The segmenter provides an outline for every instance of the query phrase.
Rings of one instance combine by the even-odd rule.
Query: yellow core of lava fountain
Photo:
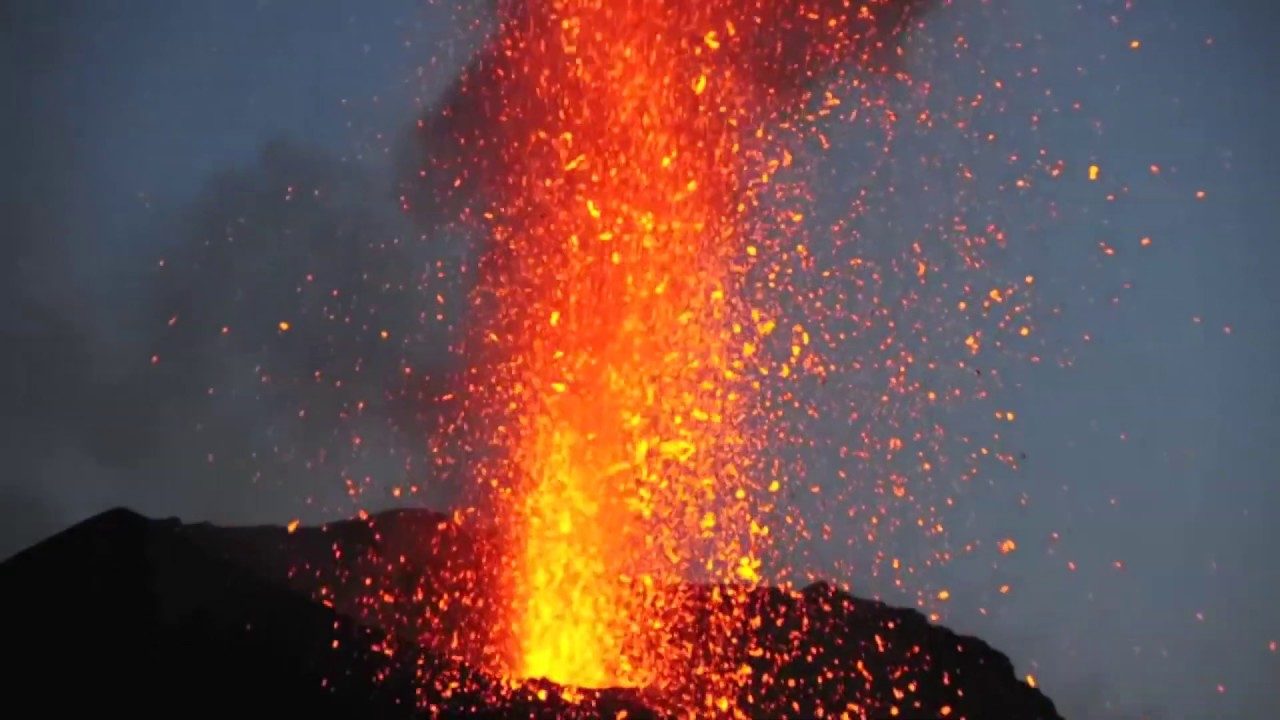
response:
[[[767,483],[757,466],[756,392],[760,376],[773,371],[759,349],[775,331],[774,323],[746,297],[744,276],[757,254],[761,194],[772,192],[771,175],[792,161],[774,138],[776,92],[761,90],[749,59],[788,51],[753,40],[774,14],[768,1],[528,0],[505,20],[485,75],[469,90],[500,111],[497,136],[483,139],[497,154],[492,206],[484,214],[492,244],[479,293],[493,302],[479,337],[496,360],[470,388],[487,412],[488,443],[499,450],[482,473],[506,532],[500,645],[506,674],[582,687],[664,685],[694,650],[671,635],[681,604],[671,589],[691,578],[751,585],[759,580],[759,550],[771,532],[754,503]],[[787,20],[822,30],[852,25],[839,5]],[[836,55],[837,36],[822,51]]]

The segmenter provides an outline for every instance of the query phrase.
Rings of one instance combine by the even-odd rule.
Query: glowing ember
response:
[[[497,662],[509,677],[543,677],[576,686],[664,686],[675,680],[692,651],[671,634],[681,609],[677,584],[692,578],[750,584],[761,581],[761,551],[772,535],[764,503],[779,482],[763,461],[769,414],[761,379],[775,372],[785,378],[802,363],[810,338],[802,326],[777,326],[764,299],[749,296],[747,277],[798,228],[804,214],[775,205],[788,191],[775,175],[788,173],[817,114],[798,112],[821,101],[809,89],[815,76],[860,53],[865,66],[881,46],[868,38],[893,26],[905,3],[819,4],[565,0],[507,6],[493,50],[462,92],[468,109],[497,116],[488,136],[458,139],[489,163],[483,170],[491,206],[474,213],[492,238],[475,304],[481,318],[472,353],[478,360],[468,390],[486,460],[482,473],[493,515],[506,521]],[[461,166],[455,187],[477,169]]]

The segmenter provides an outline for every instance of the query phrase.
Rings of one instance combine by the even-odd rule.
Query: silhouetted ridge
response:
[[[0,564],[0,586],[12,621],[4,648],[17,671],[10,678],[18,701],[29,700],[45,715],[121,712],[134,716],[228,716],[411,717],[433,711],[444,717],[611,717],[626,709],[628,718],[655,717],[632,691],[588,691],[578,703],[566,702],[552,683],[530,682],[521,691],[491,692],[495,681],[405,641],[415,628],[379,626],[379,617],[364,612],[368,572],[385,556],[403,560],[402,577],[387,581],[426,592],[442,569],[476,547],[445,515],[423,511],[398,511],[316,527],[222,527],[149,519],[121,508],[90,518]],[[1059,718],[1050,699],[1016,678],[1009,659],[980,640],[931,625],[921,613],[855,597],[820,582],[797,592],[762,587],[745,594],[704,586],[686,588],[690,638],[706,643],[701,635],[721,604],[747,602],[751,610],[718,637],[740,651],[751,673],[737,701],[759,717],[866,717],[1052,720]],[[382,649],[388,631],[401,634],[394,660]],[[442,692],[432,678],[461,679],[460,690]]]
[[[554,697],[542,703],[531,692],[513,694],[495,706],[490,699],[499,695],[475,690],[445,696],[415,680],[414,666],[429,667],[480,688],[489,681],[456,664],[409,649],[394,663],[379,651],[380,634],[361,627],[327,607],[234,561],[219,557],[187,536],[208,531],[247,545],[288,532],[281,528],[216,529],[209,526],[182,526],[177,520],[149,520],[128,510],[113,510],[85,521],[14,556],[0,565],[0,585],[11,620],[4,647],[10,661],[8,701],[45,717],[101,717],[122,713],[129,717],[315,717],[388,718],[421,716],[420,707],[433,706],[445,717],[590,717],[594,713],[627,709],[630,717],[647,717],[642,706],[626,698],[603,694],[591,713]]]

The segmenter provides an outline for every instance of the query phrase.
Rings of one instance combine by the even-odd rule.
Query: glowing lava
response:
[[[511,143],[516,187],[495,218],[495,240],[503,246],[501,345],[511,351],[505,379],[514,413],[506,475],[519,478],[511,494],[512,546],[512,667],[516,674],[583,686],[646,685],[656,682],[665,646],[657,591],[686,576],[696,557],[689,542],[705,533],[719,539],[736,535],[748,511],[733,494],[734,459],[742,454],[743,397],[729,331],[736,294],[731,266],[739,230],[732,204],[742,163],[738,129],[707,111],[732,92],[733,77],[708,78],[708,68],[685,43],[666,36],[670,19],[654,4],[569,2],[531,7],[530,30],[510,35],[508,44],[524,60],[509,88],[526,136]],[[705,560],[714,574],[740,561],[750,565],[749,549],[719,541]]]
[[[871,44],[879,12],[904,3],[587,0],[532,1],[505,7],[493,48],[462,90],[466,109],[497,120],[458,142],[483,169],[460,172],[484,173],[489,204],[477,213],[491,239],[476,297],[478,361],[469,390],[482,421],[483,480],[504,533],[502,620],[494,639],[504,674],[520,678],[545,677],[571,686],[667,686],[696,650],[672,635],[682,605],[675,588],[690,578],[750,585],[762,579],[760,549],[771,537],[761,500],[778,487],[761,463],[767,419],[759,378],[772,372],[763,348],[776,326],[743,289],[757,255],[800,222],[794,213],[767,207],[775,174],[791,165],[803,131],[791,115],[810,101],[809,81]]]

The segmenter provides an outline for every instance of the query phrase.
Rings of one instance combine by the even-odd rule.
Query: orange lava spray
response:
[[[758,500],[773,483],[760,461],[767,415],[759,394],[759,376],[770,372],[758,349],[775,328],[743,289],[752,260],[797,221],[765,209],[774,174],[794,161],[787,145],[804,134],[788,113],[810,101],[809,81],[871,44],[876,15],[903,3],[604,0],[532,0],[504,6],[497,40],[462,92],[468,108],[493,120],[459,144],[486,170],[488,203],[479,211],[492,244],[482,262],[474,340],[485,360],[470,377],[471,406],[483,417],[481,479],[504,535],[499,616],[492,642],[504,675],[581,686],[672,686],[698,651],[672,634],[683,608],[675,588],[688,579],[749,586],[761,580],[761,549],[771,537]]]

